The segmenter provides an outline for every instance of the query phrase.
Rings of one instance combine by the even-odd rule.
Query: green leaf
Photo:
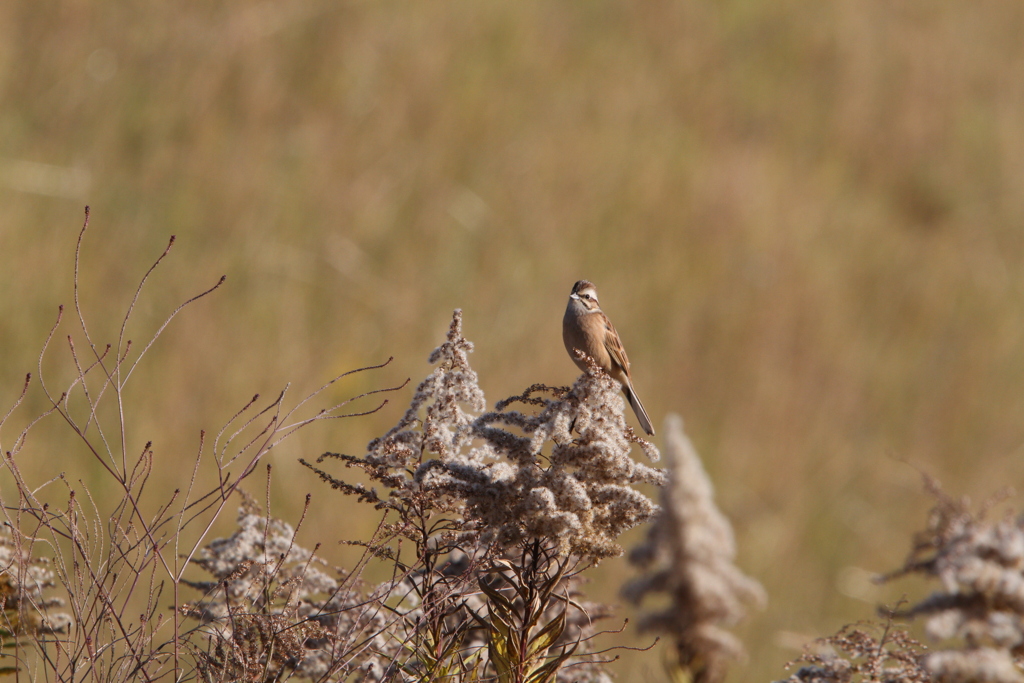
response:
[[[531,638],[527,650],[527,660],[531,659],[539,653],[543,655],[552,644],[554,644],[563,633],[566,621],[566,610],[563,610],[557,617],[548,622],[540,632],[535,636]]]
[[[526,683],[550,683],[554,679],[562,665],[575,651],[580,643],[576,642],[571,647],[564,649],[560,655],[554,658],[547,660],[544,665],[533,671],[526,677]]]
[[[491,632],[489,637],[488,648],[491,663],[495,668],[498,678],[501,683],[508,683],[512,680],[511,676],[512,672],[512,666],[511,662],[507,656],[507,642],[498,634]]]

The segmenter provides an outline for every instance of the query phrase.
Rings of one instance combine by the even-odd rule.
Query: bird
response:
[[[579,280],[573,286],[563,319],[563,342],[571,358],[580,369],[586,371],[586,363],[574,355],[574,350],[578,350],[590,357],[608,374],[620,383],[625,396],[645,432],[650,436],[655,433],[649,418],[631,383],[630,364],[619,335],[610,320],[600,307],[595,285],[587,280]]]

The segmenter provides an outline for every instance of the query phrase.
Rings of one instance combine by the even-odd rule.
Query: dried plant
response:
[[[522,394],[500,402],[492,412],[481,415],[466,428],[466,439],[477,438],[480,444],[427,463],[420,471],[423,484],[462,502],[466,521],[480,533],[482,542],[505,549],[540,537],[554,543],[562,554],[598,560],[623,553],[616,540],[621,533],[654,517],[658,506],[631,486],[641,483],[660,485],[665,482],[664,472],[634,461],[630,455],[635,444],[654,462],[661,456],[653,444],[636,436],[625,420],[619,384],[582,353],[588,369],[570,389],[533,385]],[[542,408],[536,415],[506,409],[517,402]],[[522,431],[520,435],[494,425],[501,424]],[[544,392],[552,398],[539,398]]]
[[[977,512],[972,512],[969,499],[955,500],[943,492],[937,482],[926,477],[926,487],[937,501],[929,516],[927,529],[916,535],[911,553],[902,568],[883,578],[890,580],[910,574],[918,574],[937,579],[941,586],[921,601],[896,614],[904,618],[924,617],[926,633],[933,639],[947,643],[960,641],[960,647],[950,645],[925,657],[924,665],[936,681],[949,682],[971,681],[1024,682],[1024,521],[1024,515],[1006,516],[996,522],[986,519],[992,503],[985,505]]]
[[[821,653],[805,655],[803,659],[811,663],[786,680],[825,683],[855,681],[885,682],[914,681],[941,683],[1021,683],[1024,679],[1024,515],[1006,515],[995,522],[987,518],[993,506],[1005,496],[997,496],[974,512],[968,499],[954,499],[945,493],[934,479],[925,476],[925,487],[936,500],[925,530],[915,535],[911,551],[902,568],[880,578],[884,582],[914,574],[938,580],[940,587],[914,605],[894,610],[881,609],[888,618],[877,641],[860,628],[846,627],[837,635],[818,642],[827,647]],[[893,626],[893,618],[911,619],[923,617],[926,634],[940,646],[929,653],[901,629]]]
[[[663,484],[663,472],[632,461],[630,453],[634,444],[654,460],[659,454],[652,444],[637,437],[626,424],[618,384],[592,363],[571,389],[535,385],[478,416],[486,404],[467,356],[473,345],[463,337],[461,312],[456,310],[445,342],[429,356],[436,369],[416,388],[410,407],[393,430],[370,443],[364,457],[327,453],[316,462],[335,459],[360,470],[382,489],[346,482],[307,462],[331,486],[391,515],[371,550],[394,564],[395,579],[375,593],[413,597],[387,606],[398,618],[387,632],[402,642],[417,644],[404,660],[391,662],[388,671],[399,671],[410,680],[431,680],[443,674],[447,680],[473,680],[485,671],[502,681],[553,680],[576,664],[575,680],[601,680],[602,672],[584,668],[594,620],[604,611],[587,609],[568,595],[578,589],[577,573],[605,557],[622,553],[615,539],[622,532],[654,516],[658,506],[631,487],[637,483]],[[507,410],[513,403],[534,407],[535,413]],[[402,541],[412,544],[411,552],[402,553]]]
[[[429,357],[439,367],[418,386],[409,409],[395,428],[370,444],[365,458],[327,453],[319,459],[336,458],[364,470],[371,479],[391,489],[383,499],[376,490],[345,482],[313,468],[336,488],[405,516],[447,515],[444,530],[493,548],[507,548],[538,537],[554,541],[562,553],[597,559],[622,554],[614,539],[622,532],[652,518],[658,507],[630,486],[639,483],[663,484],[663,472],[633,461],[629,454],[635,443],[654,461],[660,456],[653,444],[637,437],[626,424],[618,384],[591,363],[572,389],[533,385],[522,394],[498,403],[496,410],[473,418],[462,406],[481,411],[485,400],[466,356],[473,346],[461,334],[461,312],[456,310],[446,342]],[[537,415],[505,410],[516,402],[541,407]],[[522,435],[501,428],[496,423],[519,429]]]
[[[32,556],[32,539],[9,526],[0,531],[0,607],[3,616],[0,625],[0,675],[17,672],[20,668],[15,664],[4,666],[4,660],[8,657],[7,650],[24,646],[26,635],[40,641],[67,634],[74,624],[70,614],[53,609],[66,605],[64,599],[46,595],[56,586],[54,574],[47,559]]]
[[[239,489],[244,501],[238,511],[238,529],[231,537],[213,540],[200,551],[194,562],[210,574],[214,580],[185,582],[205,594],[202,599],[182,607],[182,613],[201,621],[206,640],[193,636],[188,643],[195,655],[200,675],[206,681],[251,681],[284,680],[292,676],[319,681],[333,675],[344,681],[352,674],[370,675],[373,671],[382,672],[381,658],[393,659],[399,652],[387,653],[387,640],[380,637],[389,624],[378,605],[360,593],[361,583],[354,574],[329,567],[312,552],[295,543],[296,528],[265,513],[252,498]]]
[[[843,627],[836,635],[818,640],[800,660],[808,663],[788,678],[775,683],[926,683],[933,680],[928,672],[922,665],[923,647],[903,629],[894,625],[891,612],[885,624],[863,624]]]
[[[671,415],[666,421],[666,454],[669,461],[669,481],[662,491],[662,510],[649,531],[646,540],[631,551],[630,561],[648,572],[623,587],[623,595],[638,605],[649,594],[666,593],[671,601],[665,609],[643,615],[638,627],[643,631],[666,633],[674,639],[676,659],[672,666],[692,677],[692,681],[714,683],[723,679],[728,661],[742,657],[744,650],[739,640],[725,629],[742,619],[750,605],[762,606],[767,599],[759,583],[743,574],[734,564],[736,549],[731,525],[715,505],[712,485],[691,442],[684,433],[682,419]]]
[[[1,501],[11,535],[0,538],[0,593],[5,599],[6,630],[0,634],[15,646],[14,665],[48,681],[128,681],[157,679],[261,682],[297,678],[326,682],[607,683],[609,652],[596,649],[596,623],[611,611],[583,596],[583,573],[603,559],[620,554],[619,534],[658,515],[659,507],[632,486],[665,483],[664,472],[631,459],[634,446],[654,461],[660,453],[627,426],[618,384],[581,354],[587,369],[571,388],[534,385],[489,410],[467,357],[473,345],[462,336],[460,311],[456,311],[445,342],[429,356],[436,367],[418,387],[400,422],[358,457],[327,452],[312,467],[329,485],[381,511],[381,521],[371,539],[351,542],[364,548],[363,557],[348,571],[329,566],[296,542],[297,527],[269,514],[270,466],[264,508],[240,490],[272,449],[297,430],[321,420],[365,414],[339,412],[347,402],[296,418],[297,412],[340,377],[288,408],[283,393],[263,405],[255,396],[220,429],[211,446],[215,485],[204,490],[198,473],[208,444],[202,432],[187,487],[159,500],[147,489],[157,456],[150,442],[132,454],[125,389],[141,359],[180,310],[215,290],[219,284],[178,306],[138,352],[125,333],[145,283],[172,246],[145,272],[113,344],[97,346],[79,304],[77,271],[87,219],[76,250],[75,309],[80,330],[67,338],[74,379],[59,395],[38,379],[50,409],[23,429],[4,452],[3,469],[16,496]],[[85,484],[62,474],[44,483],[29,482],[18,467],[29,431],[48,419],[65,424],[117,493],[95,498]],[[232,504],[232,493],[242,498],[234,534],[210,540],[215,523]],[[346,481],[321,469],[325,461],[339,461],[368,481]],[[372,561],[388,578],[370,586],[361,578]],[[40,355],[40,370],[62,320],[60,315]],[[30,377],[14,407],[0,422],[1,431],[32,385]],[[64,599],[68,616],[52,609],[60,606],[47,589]],[[187,601],[183,589],[201,592]]]
[[[348,417],[339,411],[347,402],[318,410],[306,418],[299,413],[335,379],[290,407],[286,404],[287,390],[261,405],[259,395],[252,398],[222,428],[209,448],[204,431],[200,433],[187,487],[159,500],[150,483],[156,454],[151,444],[132,446],[131,407],[125,391],[140,363],[180,311],[216,290],[225,279],[175,308],[144,344],[134,344],[126,334],[147,280],[173,247],[174,239],[143,275],[111,344],[99,344],[80,304],[78,272],[89,217],[87,208],[75,255],[74,310],[78,328],[68,333],[66,360],[74,379],[60,392],[51,389],[42,368],[64,319],[63,306],[40,353],[38,377],[28,376],[19,398],[0,421],[0,450],[3,454],[2,472],[10,484],[0,502],[14,545],[12,564],[3,579],[26,595],[24,551],[28,546],[49,556],[53,592],[65,601],[71,618],[63,633],[54,634],[56,622],[34,632],[26,647],[15,648],[16,665],[36,672],[37,677],[57,681],[108,681],[153,680],[166,675],[180,680],[195,674],[196,664],[185,644],[193,627],[184,624],[179,608],[185,601],[178,591],[186,584],[185,573],[202,548],[213,525],[229,504],[229,498],[272,449],[297,431],[320,420]],[[107,493],[94,497],[88,486],[61,473],[47,482],[29,482],[19,466],[29,433],[55,421],[69,429],[80,449],[63,452],[63,459],[82,458],[102,476]],[[9,444],[3,444],[3,430],[32,387],[38,387],[50,407],[41,415],[31,419]],[[215,484],[204,489],[198,472],[204,460],[212,460]],[[44,608],[53,602],[36,600],[33,609]]]

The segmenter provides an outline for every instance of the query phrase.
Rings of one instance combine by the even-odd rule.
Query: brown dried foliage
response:
[[[7,617],[10,625],[38,618],[40,626],[13,647],[14,665],[33,677],[59,681],[109,681],[185,679],[198,673],[188,641],[200,633],[181,616],[186,572],[200,554],[215,522],[228,507],[231,496],[271,450],[297,431],[319,421],[349,416],[340,412],[348,402],[316,409],[310,417],[300,412],[339,377],[292,405],[287,404],[287,388],[269,402],[253,396],[219,431],[210,446],[204,432],[199,432],[187,487],[164,496],[150,485],[157,453],[150,442],[138,447],[131,446],[132,404],[126,392],[141,361],[178,314],[222,285],[225,278],[173,309],[144,344],[133,344],[127,333],[148,279],[173,249],[174,239],[144,273],[110,343],[100,344],[80,305],[79,273],[89,218],[87,209],[75,256],[74,327],[67,332],[65,362],[73,379],[58,392],[51,387],[42,366],[54,364],[52,345],[65,322],[63,305],[39,355],[37,377],[28,376],[21,394],[0,421],[0,469],[8,484],[0,501],[12,544],[3,580],[17,595],[17,615]],[[60,472],[47,482],[28,481],[18,463],[28,457],[53,457],[28,448],[30,434],[68,429],[76,448],[64,448],[54,465],[92,467],[102,482],[103,496],[94,496],[91,487]],[[39,392],[47,408],[4,444],[3,431],[31,391]],[[25,579],[33,576],[28,556],[47,558],[49,598],[34,597]],[[57,599],[63,600],[70,616],[62,629],[43,611]],[[198,472],[209,461],[215,483],[205,485]]]
[[[640,631],[664,633],[673,639],[675,658],[669,666],[697,683],[716,683],[724,678],[729,662],[746,656],[740,641],[726,629],[745,618],[748,606],[762,607],[766,601],[764,590],[758,582],[747,576],[734,564],[736,549],[731,525],[715,504],[713,487],[692,444],[685,434],[682,421],[678,416],[669,416],[665,425],[666,454],[669,465],[668,483],[662,490],[662,506],[644,541],[632,549],[629,561],[646,572],[623,587],[623,595],[636,605],[652,594],[666,594],[670,602],[662,609],[641,614]]]
[[[804,654],[801,660],[809,664],[779,683],[926,683],[933,680],[922,664],[923,646],[894,623],[891,618],[883,624],[863,624],[845,626],[835,635],[816,641],[812,650]]]

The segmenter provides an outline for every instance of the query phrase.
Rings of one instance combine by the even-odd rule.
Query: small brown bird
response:
[[[581,370],[586,370],[586,364],[574,357],[573,350],[578,349],[592,358],[601,368],[622,385],[623,392],[645,432],[650,436],[655,433],[650,420],[631,383],[630,364],[619,335],[610,321],[600,308],[595,286],[589,281],[579,280],[573,286],[563,320],[563,341],[570,356]]]

